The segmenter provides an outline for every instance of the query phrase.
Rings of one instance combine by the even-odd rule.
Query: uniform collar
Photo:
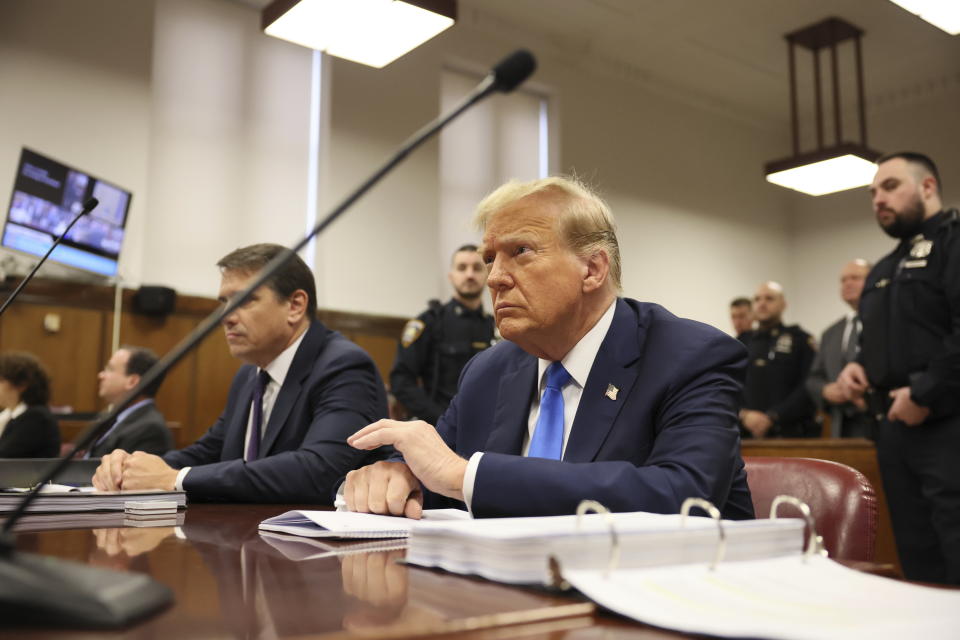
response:
[[[451,302],[458,316],[470,316],[483,317],[484,313],[482,304],[475,310],[468,307],[455,298],[451,298]]]

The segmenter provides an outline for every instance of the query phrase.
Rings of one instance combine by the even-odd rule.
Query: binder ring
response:
[[[823,540],[822,536],[818,535],[815,527],[815,523],[809,506],[804,502],[793,496],[787,495],[777,495],[771,505],[769,519],[777,519],[777,510],[780,505],[785,503],[790,504],[799,509],[809,529],[809,536],[803,558],[805,563],[806,559],[815,553],[826,557],[828,554],[823,544]]]
[[[690,509],[694,507],[699,507],[708,513],[717,523],[719,538],[715,553],[714,559],[709,568],[712,572],[721,563],[725,554],[726,544],[726,537],[722,522],[721,513],[712,503],[705,499],[694,497],[689,497],[682,503],[681,512],[681,527],[685,526]]]
[[[608,525],[610,530],[611,548],[607,567],[604,574],[606,578],[611,571],[615,570],[619,564],[620,556],[620,545],[618,536],[611,513],[605,506],[598,502],[593,500],[582,500],[577,507],[577,530],[580,529],[582,517],[586,514],[592,512],[601,514]]]

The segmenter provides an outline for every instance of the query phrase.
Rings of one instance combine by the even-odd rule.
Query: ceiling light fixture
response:
[[[875,160],[882,154],[867,147],[864,107],[863,69],[861,46],[862,30],[838,18],[831,18],[785,35],[788,45],[793,156],[766,163],[765,167],[766,179],[772,183],[811,195],[822,195],[869,184],[876,171]],[[795,52],[796,45],[812,51],[814,77],[813,81],[816,124],[817,150],[810,152],[800,153]],[[853,40],[855,53],[860,142],[856,143],[843,140],[837,53],[837,44],[849,39]],[[824,124],[821,83],[820,50],[829,47],[832,82],[834,143],[831,147],[824,144]]]
[[[266,34],[333,55],[377,68],[381,68],[453,25],[457,16],[457,0],[275,0],[261,11],[261,27]]]
[[[960,1],[956,0],[890,0],[895,4],[935,26],[952,35],[960,34]]]

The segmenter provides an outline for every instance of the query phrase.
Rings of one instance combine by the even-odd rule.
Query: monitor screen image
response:
[[[2,246],[41,257],[81,210],[84,202],[91,197],[96,197],[100,204],[90,213],[78,221],[51,255],[50,259],[66,265],[106,276],[115,276],[132,193],[108,182],[23,147],[2,237]]]

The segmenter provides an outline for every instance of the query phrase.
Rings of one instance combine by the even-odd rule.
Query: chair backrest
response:
[[[776,457],[744,457],[748,482],[757,518],[769,518],[770,507],[776,496],[783,494],[794,496],[809,505],[817,532],[822,537],[830,558],[842,560],[874,561],[878,514],[876,494],[868,479],[856,469],[837,462],[810,458]],[[799,517],[799,511],[793,505],[781,504],[776,515],[782,517]]]

